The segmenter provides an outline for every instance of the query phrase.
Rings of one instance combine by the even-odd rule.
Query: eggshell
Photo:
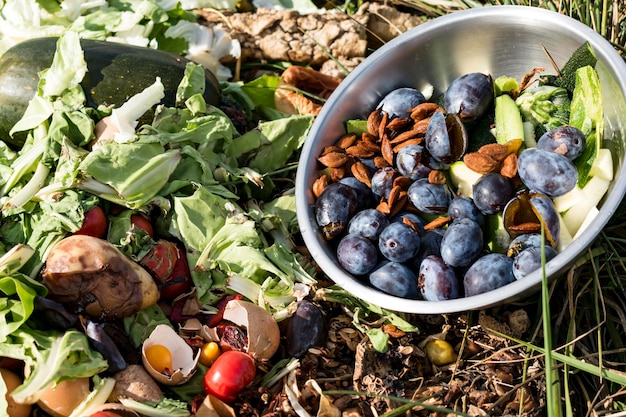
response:
[[[278,324],[270,313],[256,304],[242,300],[232,300],[227,303],[224,311],[223,318],[241,327],[246,329],[248,341],[248,353],[254,358],[260,360],[266,360],[271,358],[276,352],[280,344],[280,332]]]
[[[90,382],[88,377],[62,381],[55,385],[53,382],[40,397],[37,403],[41,408],[49,414],[55,417],[68,417],[74,410],[90,393]]]
[[[26,417],[30,416],[31,408],[32,408],[30,404],[20,404],[15,402],[11,396],[10,393],[22,384],[22,379],[18,375],[11,371],[6,369],[0,368],[0,378],[2,378],[6,387],[7,393],[6,392],[7,409],[2,411],[8,411],[8,417]]]
[[[199,360],[200,352],[199,350],[195,356],[193,350],[177,333],[174,329],[167,325],[158,325],[144,342],[142,348],[142,359],[144,366],[149,374],[158,382],[167,385],[179,385],[189,380],[195,372]],[[150,364],[146,358],[146,350],[153,345],[161,345],[167,348],[170,352],[172,356],[172,365],[173,371],[171,375],[167,375],[158,371]]]

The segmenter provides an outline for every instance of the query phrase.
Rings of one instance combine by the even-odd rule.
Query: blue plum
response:
[[[377,108],[388,114],[389,118],[394,118],[398,117],[405,118],[410,116],[410,110],[420,104],[424,103],[426,100],[422,93],[416,89],[408,87],[403,87],[390,91],[379,103]]]
[[[440,301],[452,299],[459,297],[458,280],[455,270],[444,262],[441,258],[431,255],[423,259],[419,269],[418,282],[418,287],[423,298],[428,301]]]
[[[332,183],[327,186],[317,199],[315,205],[315,210],[316,220],[321,229],[324,236],[328,241],[337,236],[341,235],[347,227],[350,219],[356,210],[357,204],[357,194],[353,188],[347,185],[339,183]]]
[[[584,133],[579,129],[575,127],[567,125],[563,125],[543,133],[537,142],[537,148],[562,154],[572,161],[582,154],[586,146],[586,139]]]
[[[519,280],[523,278],[541,267],[542,247],[532,246],[524,249],[513,258],[513,273],[515,278]],[[547,245],[543,247],[543,252],[545,256],[546,263],[547,262],[554,258],[557,254],[556,250],[552,247]]]
[[[371,240],[377,240],[381,232],[389,223],[389,219],[381,212],[373,208],[369,208],[360,211],[355,214],[350,221],[348,227],[348,233],[362,236]]]
[[[448,215],[454,220],[462,218],[467,218],[474,221],[482,227],[484,225],[485,219],[483,214],[475,204],[472,198],[465,196],[455,196],[450,202],[448,209]]]
[[[518,172],[522,181],[529,189],[546,195],[550,197],[556,197],[564,194],[573,189],[578,180],[578,173],[576,168],[572,162],[565,156],[558,153],[535,148],[529,148],[521,153],[518,160]]]
[[[369,275],[369,281],[371,285],[388,294],[393,295],[398,297],[414,299],[418,298],[419,293],[417,283],[417,277],[408,266],[397,262],[383,262],[372,271]]]
[[[493,80],[491,75],[475,72],[462,75],[453,80],[447,89],[444,96],[444,107],[447,112],[458,114],[463,122],[467,122],[476,120],[482,116],[490,107],[493,101],[494,93]]]
[[[440,250],[442,259],[449,265],[455,267],[462,267],[470,265],[479,257],[483,250],[483,233],[481,227],[475,222],[467,218],[462,218],[453,221],[448,227],[442,239]]]
[[[484,175],[474,184],[472,194],[475,206],[485,215],[494,214],[502,211],[506,205],[514,195],[515,191],[509,179],[498,173],[488,173]]]
[[[371,189],[374,194],[378,199],[382,197],[387,198],[393,186],[393,182],[399,176],[398,172],[395,168],[388,166],[390,167],[385,167],[378,170],[372,175],[371,180]]]
[[[337,249],[337,258],[340,265],[349,272],[356,275],[363,275],[368,273],[378,264],[378,255],[376,247],[369,239],[357,235],[349,234],[340,239]]]
[[[420,238],[417,232],[407,225],[399,222],[391,222],[388,226],[383,229],[379,236],[378,245],[380,252],[387,260],[398,262],[405,262],[412,258],[418,253],[420,246]]]
[[[465,297],[468,297],[485,293],[507,285],[515,280],[513,273],[513,260],[504,254],[496,253],[490,253],[481,257],[477,260],[466,270],[463,281]]]
[[[432,169],[426,162],[428,158],[425,152],[425,148],[422,146],[417,144],[413,144],[402,147],[398,152],[396,158],[396,167],[400,174],[409,178],[412,180],[416,180],[422,178],[427,178]]]
[[[411,202],[420,212],[430,214],[442,214],[447,212],[451,197],[451,193],[448,187],[444,184],[437,184],[431,183],[426,179],[419,179],[411,184],[407,191],[409,199]]]

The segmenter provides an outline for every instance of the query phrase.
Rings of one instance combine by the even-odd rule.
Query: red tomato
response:
[[[132,214],[130,220],[132,225],[138,228],[143,230],[152,238],[154,238],[154,232],[153,227],[150,221],[144,216],[140,214]]]
[[[208,370],[204,377],[204,390],[206,394],[210,394],[227,403],[234,401],[239,393],[253,381],[256,375],[256,366],[252,357],[245,353],[235,350],[223,352]]]
[[[161,300],[171,301],[178,297],[178,296],[191,290],[192,282],[190,271],[185,251],[179,246],[177,249],[178,257],[171,274],[171,279],[164,284],[163,285],[160,290]]]
[[[82,235],[86,235],[94,237],[103,238],[106,234],[108,226],[106,216],[102,208],[95,206],[87,211],[85,214],[83,223],[81,227],[75,234]]]
[[[100,411],[91,415],[90,417],[121,417],[121,415],[110,411]]]

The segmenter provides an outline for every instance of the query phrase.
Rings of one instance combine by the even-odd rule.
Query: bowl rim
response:
[[[296,213],[302,237],[307,248],[318,265],[330,279],[345,290],[362,299],[389,310],[417,314],[442,314],[484,309],[516,300],[539,290],[543,279],[542,271],[535,271],[526,277],[484,294],[436,302],[431,301],[407,299],[390,295],[361,283],[324,255],[324,250],[317,229],[311,225],[313,208],[310,203],[307,178],[310,162],[301,159],[296,174]],[[432,19],[396,37],[375,51],[350,73],[331,95],[316,117],[303,146],[301,156],[310,155],[314,137],[318,136],[324,125],[324,118],[334,110],[336,98],[341,97],[348,89],[351,81],[367,70],[366,61],[374,61],[392,49],[400,47],[417,36],[462,21],[481,18],[495,18],[538,19],[549,20],[551,24],[570,27],[578,36],[587,39],[595,52],[601,51],[606,60],[602,63],[617,77],[616,82],[623,87],[626,95],[626,63],[607,40],[588,26],[566,15],[533,6],[499,5],[458,11]],[[584,250],[590,246],[597,237],[597,231],[602,230],[617,209],[626,191],[626,161],[621,161],[620,176],[613,179],[612,191],[606,196],[597,216],[576,240],[572,241],[566,250],[546,264],[545,273],[551,279],[555,278],[576,262]]]

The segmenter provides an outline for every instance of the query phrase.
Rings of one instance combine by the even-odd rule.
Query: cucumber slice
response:
[[[560,225],[559,232],[559,238],[556,249],[559,253],[566,249],[573,240],[573,238],[564,222],[563,218],[559,213],[559,221]]]
[[[612,181],[614,173],[613,170],[613,162],[612,155],[610,149],[603,148],[599,149],[595,159],[594,160],[589,172],[589,176],[592,177],[596,176],[603,179],[607,180]]]
[[[515,139],[524,139],[525,137],[523,124],[520,111],[514,100],[508,95],[504,94],[495,98],[495,119],[496,141],[501,144],[505,144],[509,141]]]
[[[605,194],[609,187],[610,181],[596,176],[589,179],[585,187],[580,190],[581,197],[577,199],[575,204],[568,209],[562,217],[571,235],[575,236],[584,222],[590,211],[596,207]]]
[[[491,252],[506,253],[506,252],[511,241],[511,237],[504,227],[502,215],[500,214],[495,214],[486,216],[484,241]]]
[[[460,195],[472,198],[473,194],[473,186],[481,177],[483,175],[472,170],[462,161],[458,161],[451,164],[449,168],[449,175],[450,181],[454,189],[456,189],[458,195]]]
[[[599,211],[597,207],[592,207],[587,214],[584,219],[578,230],[573,238],[573,239],[577,239],[580,235],[589,225],[597,216],[599,213]]]

